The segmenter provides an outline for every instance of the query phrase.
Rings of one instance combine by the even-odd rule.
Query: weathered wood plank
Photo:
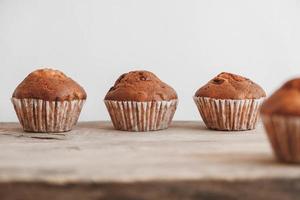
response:
[[[66,200],[82,199],[95,200],[165,200],[169,199],[174,200],[214,200],[218,199],[225,200],[236,200],[240,199],[247,200],[298,200],[300,189],[300,179],[272,179],[262,180],[241,181],[211,181],[207,180],[195,181],[174,181],[146,182],[124,183],[78,183],[58,185],[41,182],[42,183],[27,183],[21,182],[15,183],[0,183],[0,194],[1,200],[14,200],[18,199],[27,200],[45,199]]]
[[[190,180],[207,179],[228,179],[277,178],[300,177],[300,169],[294,165],[286,165],[275,162],[261,125],[254,131],[236,132],[232,133],[212,131],[208,130],[198,122],[175,122],[170,129],[158,132],[138,133],[121,132],[114,130],[108,122],[81,122],[74,131],[61,135],[23,133],[16,123],[0,123],[0,180],[40,180],[52,182],[87,181],[133,181],[186,179]]]
[[[150,191],[154,184],[161,186],[162,190],[157,193],[157,199],[164,199],[164,194],[170,197],[176,195],[186,195],[186,199],[192,199],[189,195],[200,195],[201,191],[206,191],[208,195],[229,195],[227,199],[234,199],[247,190],[237,183],[241,183],[251,186],[254,194],[258,184],[265,188],[266,194],[270,194],[279,188],[284,191],[278,192],[277,197],[289,197],[285,188],[288,184],[292,196],[299,193],[300,168],[296,165],[289,165],[277,163],[274,159],[261,123],[256,130],[230,133],[207,130],[201,122],[174,122],[169,129],[157,132],[137,133],[122,132],[114,130],[109,122],[81,122],[72,132],[57,135],[24,133],[17,123],[0,123],[0,195],[10,195],[5,188],[10,187],[18,188],[21,193],[26,187],[31,185],[32,190],[47,191],[50,187],[59,188],[53,191],[60,191],[64,188],[71,191],[75,194],[79,191],[78,187],[82,186],[82,192],[89,191],[94,188],[106,194],[114,188],[123,191],[123,195],[129,194],[119,188],[127,187],[130,195],[139,193],[139,199],[149,199],[145,192],[138,193],[149,186]],[[212,184],[221,188],[219,192],[207,189]],[[240,188],[240,192],[234,194],[232,187]],[[78,188],[77,192],[71,189]],[[181,186],[186,188],[180,190]],[[260,197],[257,192],[256,197]]]

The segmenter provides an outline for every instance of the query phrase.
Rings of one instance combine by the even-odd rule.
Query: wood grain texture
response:
[[[26,196],[26,190],[45,195],[52,196],[58,195],[64,191],[69,191],[74,200],[80,191],[84,194],[93,194],[97,191],[102,191],[100,196],[95,194],[96,199],[107,199],[109,192],[118,199],[118,194],[129,197],[134,194],[139,199],[162,199],[180,197],[176,199],[198,199],[192,195],[220,195],[224,197],[228,194],[228,199],[236,199],[248,191],[258,199],[264,195],[254,191],[264,189],[266,195],[273,195],[275,199],[292,199],[300,193],[300,168],[296,165],[288,165],[279,163],[274,159],[261,123],[256,130],[239,132],[224,132],[207,130],[201,122],[174,122],[169,129],[160,131],[141,133],[123,132],[114,130],[110,122],[81,122],[73,131],[63,134],[35,134],[23,132],[17,123],[0,123],[0,195],[9,199],[14,199],[9,188]],[[216,189],[209,189],[213,184]]]
[[[269,179],[267,180],[233,181],[220,181],[216,180],[212,181],[172,181],[121,183],[78,183],[58,185],[41,182],[39,183],[27,183],[23,182],[13,183],[0,183],[0,196],[2,200],[14,200],[19,199],[24,200],[48,199],[63,200],[83,199],[96,200],[184,200],[214,200],[218,199],[225,200],[237,200],[241,199],[246,200],[295,200],[299,200],[300,183],[300,179]]]

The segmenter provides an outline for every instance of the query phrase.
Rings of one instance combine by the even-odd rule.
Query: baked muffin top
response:
[[[48,101],[59,101],[81,99],[86,99],[87,96],[85,91],[80,85],[70,78],[63,73],[57,70],[50,69],[44,68],[46,69],[39,69],[29,74],[17,87],[14,92],[12,96],[14,98],[21,99],[25,98],[40,99]]]
[[[147,71],[132,71],[127,73],[122,74],[116,81],[113,87],[111,87],[105,97],[105,100],[126,101],[155,101],[168,100],[177,99],[177,95],[175,90],[171,87],[165,83],[161,81],[158,77],[151,72]]]
[[[222,72],[211,80],[206,84],[196,91],[195,96],[198,97],[206,97],[218,99],[258,99],[266,96],[266,95],[263,89],[258,85],[249,79],[241,76],[230,73],[224,72]]]
[[[298,79],[294,79],[287,82],[280,88],[272,94],[269,98],[264,101],[261,107],[261,113],[267,115],[281,115],[296,116],[300,116],[300,78],[296,78]]]

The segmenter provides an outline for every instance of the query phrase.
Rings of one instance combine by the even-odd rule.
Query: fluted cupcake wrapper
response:
[[[202,118],[207,127],[208,128],[218,130],[236,131],[241,130],[250,130],[255,128],[258,119],[259,113],[259,108],[264,98],[256,99],[233,100],[227,99],[217,99],[205,97],[193,97]]]
[[[275,115],[273,116],[269,116],[263,115],[262,118],[267,135],[272,147],[274,153],[276,157],[279,161],[293,163],[300,163],[300,117],[291,117]]]
[[[54,133],[61,132],[70,131],[75,124],[76,124],[85,100],[59,101],[48,101],[37,99],[22,99],[12,98],[12,102],[17,115],[20,122],[23,127],[24,131],[33,132],[43,132]]]
[[[141,102],[131,101],[122,101],[104,100],[105,104],[107,108],[114,126],[116,130],[133,131],[153,131],[167,128],[172,120],[177,107],[178,100],[162,101]]]

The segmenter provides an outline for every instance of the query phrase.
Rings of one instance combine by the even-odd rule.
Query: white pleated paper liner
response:
[[[75,124],[76,124],[85,100],[59,101],[48,101],[37,99],[22,99],[12,98],[12,102],[17,115],[20,122],[24,130],[30,132],[39,132],[54,133],[70,131]]]
[[[122,101],[104,100],[105,104],[107,108],[114,126],[116,130],[133,131],[152,131],[164,129],[168,128],[168,127],[171,122],[177,107],[178,100],[162,101],[137,102],[135,101]]]
[[[206,97],[193,97],[202,118],[206,126],[211,129],[218,130],[232,131],[247,130],[255,129],[258,120],[259,114],[259,109],[262,102],[264,98],[256,99],[233,100],[229,99],[217,99]]]
[[[295,163],[300,163],[300,117],[296,117],[282,116],[278,115],[270,116],[262,115],[263,122],[267,135],[272,147],[274,153],[277,159],[282,162]]]

